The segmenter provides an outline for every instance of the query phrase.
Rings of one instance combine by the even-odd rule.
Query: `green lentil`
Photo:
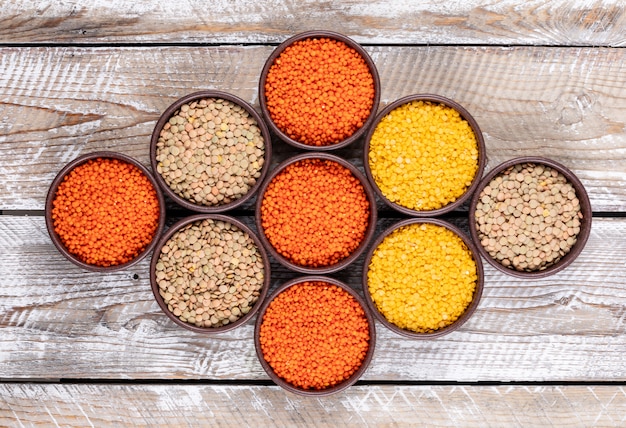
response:
[[[392,202],[407,208],[420,211],[439,209],[458,199],[470,185],[476,174],[478,167],[478,146],[475,134],[467,121],[463,119],[457,111],[445,105],[422,101],[412,101],[394,109],[380,121],[371,137],[369,151],[369,164],[374,180],[384,196]]]
[[[230,101],[217,98],[208,98],[183,105],[164,126],[160,133],[156,149],[157,171],[173,191],[182,198],[196,204],[207,206],[220,206],[234,201],[245,195],[256,184],[265,161],[265,143],[257,122],[244,108]]]
[[[568,252],[575,243],[580,230],[582,215],[580,204],[573,187],[564,175],[551,167],[529,163],[511,166],[492,179],[479,195],[482,203],[475,208],[476,226],[480,242],[490,256],[507,267],[520,271],[530,272],[543,270],[555,264]],[[515,237],[526,245],[509,247],[510,237]],[[521,205],[521,213],[517,216],[509,210],[513,204]],[[495,192],[499,197],[493,198]]]
[[[259,298],[265,275],[262,259],[258,248],[250,236],[235,225],[225,222],[206,219],[188,224],[172,235],[161,250],[156,266],[156,274],[159,291],[170,311],[182,321],[201,327],[219,327],[233,322],[249,312]],[[241,252],[240,256],[236,259],[233,254]]]
[[[368,289],[373,301],[380,312],[388,321],[403,329],[421,333],[429,333],[450,325],[462,315],[472,300],[478,279],[477,267],[470,251],[461,238],[447,228],[438,225],[419,223],[400,227],[384,238],[374,251],[368,269]]]

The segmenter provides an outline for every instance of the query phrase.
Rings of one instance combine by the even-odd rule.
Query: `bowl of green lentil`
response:
[[[263,303],[256,320],[254,337],[256,353],[263,368],[274,382],[286,390],[300,395],[325,396],[342,391],[355,383],[367,369],[374,353],[376,338],[376,332],[374,319],[363,299],[348,285],[332,277],[314,275],[295,278],[283,284]]]
[[[46,227],[53,243],[60,253],[77,266],[90,271],[108,272],[126,269],[136,264],[152,251],[164,229],[166,213],[164,196],[151,172],[137,160],[122,153],[106,151],[97,151],[80,156],[64,166],[55,177],[47,193],[45,208]]]
[[[366,256],[362,278],[366,302],[378,320],[393,332],[409,338],[420,339],[433,339],[450,333],[461,327],[474,313],[481,299],[484,282],[483,266],[476,246],[459,228],[445,221],[437,219],[412,218],[403,220],[389,227],[375,240]]]
[[[543,157],[528,156],[511,159],[497,166],[484,177],[470,203],[469,218],[470,233],[482,256],[495,268],[510,275],[525,278],[540,278],[554,274],[564,269],[574,261],[582,251],[590,234],[592,218],[592,210],[586,190],[576,175],[559,162]]]
[[[150,267],[150,281],[154,296],[161,310],[176,324],[192,331],[209,334],[220,333],[231,330],[247,322],[257,311],[268,292],[270,280],[270,268],[269,259],[258,238],[250,228],[235,218],[221,214],[196,214],[180,220],[168,229],[155,248]]]
[[[380,79],[375,65],[368,53],[356,42],[343,34],[329,31],[308,31],[293,36],[281,43],[268,58],[261,72],[259,84],[259,100],[263,116],[273,133],[286,143],[299,149],[325,151],[343,148],[361,138],[374,121],[380,98]]]
[[[256,203],[255,220],[260,239],[273,258],[286,267],[297,272],[308,274],[328,274],[345,268],[357,259],[365,250],[375,231],[377,213],[374,193],[363,174],[347,160],[326,152],[308,152],[293,156],[280,164],[270,173],[259,191]]]
[[[251,105],[237,96],[222,91],[204,90],[183,96],[168,107],[159,118],[152,133],[150,151],[152,169],[161,188],[176,203],[193,211],[207,213],[219,213],[238,207],[254,196],[269,169],[271,156],[271,143],[269,131],[261,117]]]
[[[477,122],[467,110],[457,102],[442,96],[431,94],[416,94],[401,98],[388,105],[378,114],[374,123],[366,135],[363,154],[365,172],[377,195],[390,207],[404,214],[415,217],[433,217],[455,210],[473,194],[482,176],[486,161],[484,138]]]

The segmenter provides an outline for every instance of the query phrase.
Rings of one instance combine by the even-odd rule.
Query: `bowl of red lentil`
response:
[[[380,322],[395,333],[412,339],[433,339],[450,333],[461,327],[474,313],[481,299],[484,282],[483,266],[476,246],[458,227],[439,219],[412,218],[403,220],[387,228],[375,241],[366,255],[362,280],[367,304]]]
[[[269,130],[259,114],[249,103],[230,93],[214,90],[203,90],[186,95],[177,100],[166,109],[157,121],[151,137],[150,156],[152,168],[158,183],[168,197],[178,204],[190,210],[206,213],[219,213],[238,207],[254,196],[269,169],[271,156],[271,143]]]
[[[183,218],[170,227],[156,245],[150,267],[150,281],[153,294],[161,310],[177,325],[198,333],[213,334],[229,331],[247,322],[257,312],[269,289],[270,277],[269,258],[257,236],[250,228],[240,221],[228,215],[202,213]]]
[[[374,120],[380,99],[380,79],[375,65],[368,53],[357,43],[348,37],[339,33],[327,31],[308,31],[293,36],[279,45],[268,58],[260,75],[259,88],[259,99],[262,112],[270,129],[284,142],[300,149],[328,151],[345,147],[362,137]]]
[[[495,268],[510,275],[523,278],[540,278],[554,274],[566,268],[580,255],[590,234],[592,219],[592,209],[586,190],[574,173],[560,163],[544,157],[529,156],[511,159],[495,167],[482,180],[470,203],[469,216],[470,233],[482,256]]]
[[[377,195],[390,207],[404,214],[415,217],[434,217],[457,209],[473,194],[482,176],[486,161],[484,138],[477,122],[467,110],[457,102],[442,96],[431,94],[417,94],[404,97],[389,104],[378,114],[374,123],[366,135],[363,154],[365,172]]]
[[[344,269],[361,255],[374,234],[377,214],[374,194],[362,173],[348,161],[332,154],[321,152],[308,152],[288,158],[272,171],[261,187],[256,203],[255,220],[259,236],[265,247],[278,262],[294,271],[309,274],[326,274]]]
[[[325,396],[344,390],[355,383],[367,369],[374,353],[376,338],[375,322],[364,301],[353,289],[341,281],[325,276],[306,276],[293,279],[280,286],[261,306],[256,320],[254,337],[257,356],[264,370],[276,384],[293,393],[312,396]]]
[[[139,162],[131,157],[121,153],[105,151],[99,151],[82,155],[65,165],[55,177],[47,194],[45,209],[46,226],[53,243],[62,255],[79,267],[90,271],[105,272],[120,270],[133,266],[151,252],[164,228],[166,212],[164,198],[151,172]]]

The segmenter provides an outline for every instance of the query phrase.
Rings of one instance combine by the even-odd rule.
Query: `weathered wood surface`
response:
[[[151,385],[109,385],[103,384],[51,385],[0,384],[0,426],[196,426],[229,427],[235,426],[278,427],[310,426],[323,427],[392,427],[425,426],[502,427],[539,426],[571,427],[580,426],[621,427],[626,423],[626,392],[623,387],[591,386],[394,386],[390,385],[362,386],[357,385],[335,396],[315,399],[286,393],[276,387],[255,386]]]
[[[322,1],[213,1],[209,3],[198,0],[179,2],[152,1],[130,2],[121,0],[56,2],[52,1],[24,0],[18,2],[4,1],[0,14],[0,38],[6,43],[210,43],[277,43],[296,33],[312,29],[340,30],[361,43],[378,44],[452,44],[555,45],[625,46],[626,38],[623,30],[626,26],[625,5],[619,0],[590,1],[548,0],[517,1],[513,0],[475,0],[442,2],[433,0],[415,2],[399,0],[356,0],[336,2]]]
[[[625,413],[626,223],[626,7],[621,0],[570,0],[368,1],[323,2],[281,1],[68,1],[0,1],[0,426],[210,425],[307,426],[623,426]],[[520,155],[541,155],[560,161],[576,173],[587,189],[596,215],[588,245],[579,259],[564,272],[535,282],[511,278],[487,266],[484,296],[474,317],[458,331],[437,340],[413,341],[394,335],[378,323],[378,346],[370,367],[359,384],[338,395],[321,399],[300,398],[271,385],[257,360],[252,340],[253,323],[213,338],[185,331],[168,320],[155,303],[148,282],[148,260],[125,272],[107,275],[83,272],[64,259],[52,246],[41,216],[49,183],[65,163],[81,154],[101,149],[121,151],[148,165],[149,136],[160,113],[179,96],[207,87],[231,92],[259,107],[257,86],[260,70],[275,46],[293,34],[310,29],[339,30],[364,45],[379,69],[382,85],[381,107],[405,94],[429,92],[447,96],[463,104],[476,118],[485,136],[490,167]],[[335,276],[360,289],[361,260]],[[272,287],[296,275],[274,264]],[[339,153],[360,165],[361,142]],[[274,141],[275,163],[294,152]],[[396,220],[387,210],[379,222],[380,229]],[[463,211],[450,219],[466,229]],[[14,215],[31,209],[34,217]]]
[[[0,210],[42,210],[48,185],[65,163],[83,153],[102,149],[122,151],[149,165],[148,147],[151,133],[160,113],[179,96],[205,88],[219,89],[234,93],[258,107],[258,77],[273,46],[216,46],[210,47],[82,48],[78,47],[0,48],[0,184]],[[382,105],[411,93],[435,93],[453,98],[462,104],[474,115],[484,133],[489,161],[487,170],[509,158],[525,155],[541,155],[560,161],[576,173],[588,190],[594,211],[626,211],[626,51],[622,49],[519,47],[434,47],[383,46],[367,48],[379,70],[382,86]],[[360,163],[362,141],[343,154]],[[286,145],[275,141],[277,159],[287,155]]]
[[[187,331],[175,325],[160,311],[152,296],[147,275],[148,260],[129,271],[106,275],[84,272],[70,264],[52,246],[41,217],[15,217],[0,215],[0,332],[0,379],[101,379],[268,380],[254,352],[252,323],[216,337],[208,337]],[[487,266],[483,298],[475,315],[459,331],[435,340],[414,341],[395,335],[377,323],[378,342],[374,358],[363,379],[371,381],[483,381],[500,382],[583,381],[587,382],[626,381],[626,344],[624,328],[626,317],[626,219],[596,219],[588,244],[578,260],[561,273],[541,280],[531,281],[511,278]],[[360,291],[361,262],[336,276]],[[273,288],[296,274],[280,271],[274,263]]]

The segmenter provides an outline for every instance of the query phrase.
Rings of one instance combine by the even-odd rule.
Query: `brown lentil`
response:
[[[478,276],[476,264],[470,251],[460,237],[445,227],[433,224],[419,223],[400,227],[384,238],[374,251],[368,267],[368,289],[371,297],[379,312],[391,323],[403,329],[421,333],[429,333],[450,325],[462,315],[472,300],[477,284]]]
[[[155,273],[160,294],[169,310],[182,321],[201,327],[217,327],[231,323],[248,313],[257,300],[264,282],[264,268],[261,255],[255,243],[249,235],[236,226],[227,222],[205,219],[185,226],[173,234],[160,251]]]
[[[257,122],[243,107],[228,100],[216,98],[208,98],[182,105],[164,126],[160,133],[156,150],[157,170],[172,190],[183,199],[205,206],[220,206],[234,201],[245,195],[260,177],[265,155],[265,143]]]
[[[536,271],[543,270],[557,263],[574,245],[580,230],[582,215],[580,204],[573,186],[568,181],[565,176],[553,168],[539,164],[526,163],[512,166],[493,178],[481,192],[475,213],[477,231],[481,244],[493,259],[505,266],[520,271]]]
[[[369,154],[369,166],[375,182],[381,192],[389,201],[413,210],[422,211],[439,209],[458,199],[472,183],[478,168],[478,146],[475,134],[467,121],[454,109],[445,105],[424,101],[412,101],[395,108],[378,123],[370,139]]]

